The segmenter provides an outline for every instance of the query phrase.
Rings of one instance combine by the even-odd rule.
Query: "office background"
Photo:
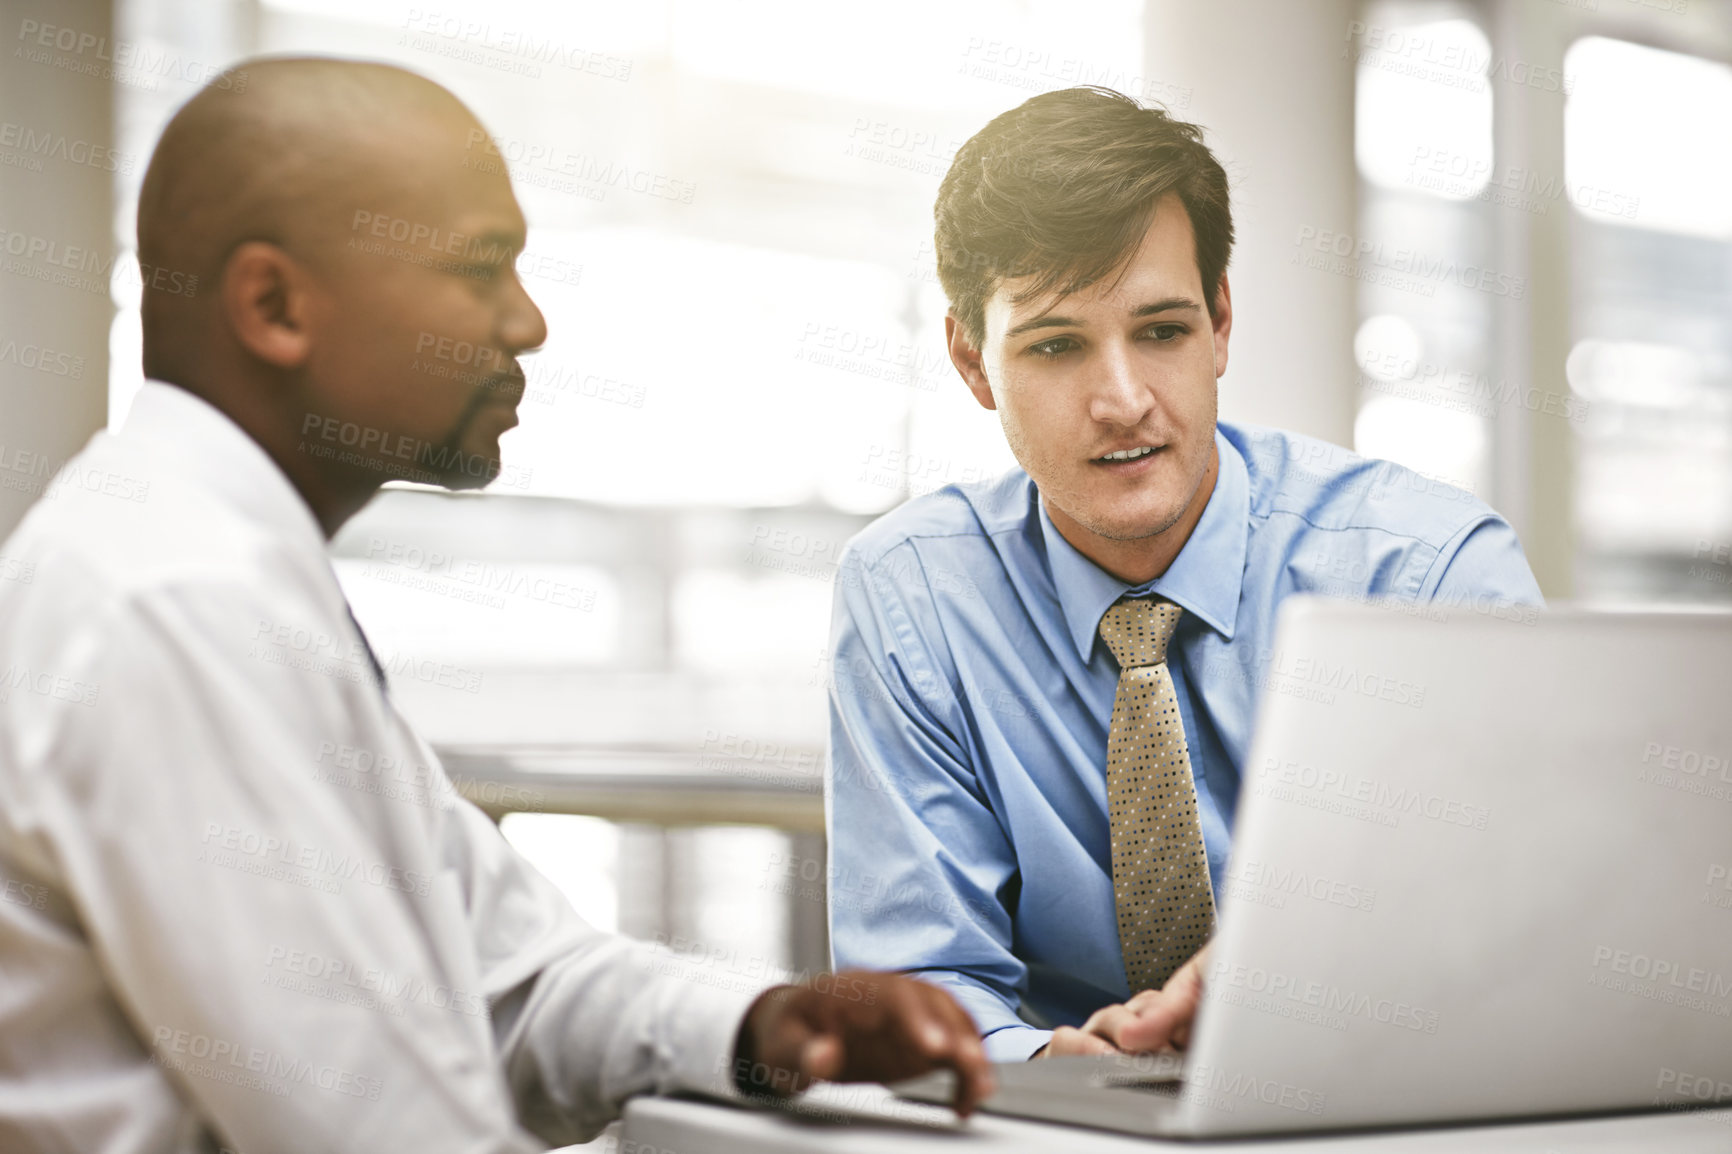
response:
[[[122,418],[142,378],[133,207],[151,145],[171,112],[217,71],[252,53],[330,53],[394,61],[446,84],[490,126],[532,227],[519,271],[549,320],[499,482],[482,495],[393,486],[332,542],[334,564],[409,716],[440,749],[455,777],[596,924],[713,955],[720,981],[825,965],[822,775],[829,583],[846,537],[911,495],[996,474],[1011,463],[992,415],[975,407],[947,364],[931,243],[931,201],[953,151],[988,119],[1042,90],[1099,82],[1201,123],[1230,168],[1238,225],[1233,363],[1221,386],[1222,417],[1312,433],[1474,490],[1514,522],[1549,599],[1725,604],[1732,596],[1732,4],[1723,0],[891,0],[851,5],[772,0],[441,0],[3,0],[0,10],[0,532],[7,532],[89,434]]]

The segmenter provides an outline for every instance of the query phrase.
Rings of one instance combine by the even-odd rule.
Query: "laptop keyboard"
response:
[[[1177,1097],[1183,1085],[1182,1078],[1175,1075],[1163,1076],[1102,1076],[1097,1083],[1104,1088],[1133,1090],[1156,1095]]]

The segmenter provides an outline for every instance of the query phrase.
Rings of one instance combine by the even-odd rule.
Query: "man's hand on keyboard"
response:
[[[1081,1028],[1061,1026],[1054,1031],[1051,1041],[1031,1057],[1035,1058],[1120,1053],[1152,1053],[1168,1049],[1183,1050],[1188,1043],[1203,985],[1203,970],[1210,949],[1207,945],[1173,974],[1161,990],[1143,990],[1124,1003],[1107,1006],[1095,1012]]]
[[[944,989],[898,974],[855,970],[823,975],[805,984],[776,987],[762,994],[748,1011],[736,1044],[736,1083],[743,1092],[778,1095],[800,1092],[813,1080],[890,1082],[915,1077],[943,1067],[957,1073],[955,1109],[964,1116],[994,1091],[993,1077],[973,1020]]]

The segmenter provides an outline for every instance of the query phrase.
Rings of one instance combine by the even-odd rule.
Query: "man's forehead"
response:
[[[445,227],[471,235],[498,233],[522,241],[526,223],[504,167],[484,171],[460,164],[460,154],[453,154],[443,139],[430,142],[400,142],[389,154],[372,159],[372,173],[357,180],[356,196],[377,195],[397,204],[405,212],[436,219]]]
[[[1086,315],[1132,316],[1197,306],[1200,297],[1199,278],[1194,263],[1176,269],[1134,260],[1093,283],[1071,292],[1056,289],[1018,301],[1015,295],[1036,283],[1034,276],[1001,282],[986,304],[987,329],[1006,332],[1046,318],[1064,316],[1067,324]]]
[[[502,172],[489,179],[473,182],[452,182],[448,187],[448,209],[452,219],[452,225],[472,235],[491,236],[510,241],[520,248],[524,242],[527,225],[526,220],[507,177]]]
[[[364,155],[380,169],[414,173],[442,179],[464,179],[490,174],[492,168],[477,163],[477,152],[468,144],[471,136],[485,131],[467,110],[458,105],[409,108],[387,120],[379,118],[355,119],[328,130],[347,137],[346,150]]]
[[[987,328],[1010,329],[1045,315],[1081,309],[1134,314],[1151,303],[1201,296],[1200,272],[1197,264],[1194,235],[1187,212],[1176,195],[1169,193],[1158,200],[1141,238],[1120,264],[1098,279],[1069,293],[1061,286],[1022,300],[1015,299],[1038,283],[1039,274],[1000,279],[985,304]]]

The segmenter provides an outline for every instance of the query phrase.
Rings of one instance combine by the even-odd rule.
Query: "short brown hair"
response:
[[[1057,289],[1070,293],[1096,281],[1121,265],[1142,239],[1157,199],[1175,192],[1188,213],[1195,239],[1197,265],[1211,315],[1234,240],[1227,179],[1223,168],[1203,142],[1201,129],[1104,87],[1074,87],[1040,95],[995,118],[958,150],[935,203],[937,268],[952,310],[976,347],[984,341],[984,306],[1001,280],[1034,275],[1035,283],[1015,298],[1020,301]]]

